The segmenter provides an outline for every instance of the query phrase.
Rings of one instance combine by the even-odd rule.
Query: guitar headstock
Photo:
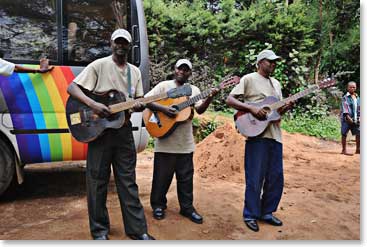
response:
[[[318,87],[321,89],[328,88],[333,86],[336,85],[336,80],[333,78],[327,78],[322,81],[318,83]]]
[[[219,88],[222,89],[223,89],[230,86],[238,84],[240,81],[240,77],[238,76],[235,76],[231,77],[223,81],[219,84]]]
[[[192,92],[191,86],[189,85],[184,85],[177,88],[170,89],[167,93],[167,96],[170,98],[178,98],[184,96],[191,96]]]

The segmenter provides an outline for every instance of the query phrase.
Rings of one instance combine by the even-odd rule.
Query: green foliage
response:
[[[352,79],[359,83],[359,54],[360,50],[359,21],[359,2],[350,0],[322,1],[323,5],[318,0],[296,1],[286,6],[285,1],[256,0],[252,1],[219,0],[215,1],[195,0],[188,1],[152,0],[145,0],[144,4],[148,31],[151,62],[152,85],[166,79],[168,74],[172,74],[172,67],[176,60],[183,57],[191,59],[194,67],[191,82],[202,90],[218,85],[224,78],[234,74],[240,76],[255,71],[256,56],[262,49],[272,49],[283,58],[278,64],[274,76],[282,83],[284,96],[297,93],[314,83],[314,75],[318,67],[318,55],[321,51],[320,73],[319,78],[323,78],[339,71],[353,71],[339,78],[342,83]],[[298,102],[297,114],[306,113],[313,117],[320,117],[326,115],[330,108],[329,103],[330,94],[321,94],[319,96],[307,97]],[[231,89],[225,89],[213,100],[214,110],[221,111],[228,111],[225,101]],[[320,7],[322,7],[322,23],[319,14]],[[341,83],[343,91],[345,84]]]
[[[341,135],[340,134],[340,123],[339,119],[335,116],[331,116],[319,118],[313,118],[306,115],[302,115],[292,116],[288,115],[282,119],[282,128],[288,132],[293,133],[301,133],[306,135],[313,136],[330,140],[340,140]]]
[[[211,120],[201,119],[201,120],[195,117],[193,120],[195,142],[199,142],[206,138],[209,135],[217,128],[219,123],[214,119],[216,118],[209,119]]]
[[[149,135],[148,143],[146,148],[149,150],[153,150],[154,148],[154,138],[150,136]]]
[[[321,67],[321,71],[328,74],[346,71],[351,72],[340,77],[339,79],[341,83],[339,88],[343,90],[348,81],[355,81],[359,86],[360,80],[360,2],[351,0],[326,0],[324,6],[324,23],[322,31],[324,52]]]

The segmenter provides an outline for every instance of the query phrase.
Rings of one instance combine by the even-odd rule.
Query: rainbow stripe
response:
[[[8,77],[0,76],[0,89],[1,89],[12,119],[14,130],[36,130],[59,129],[68,129],[65,113],[65,107],[68,96],[67,91],[67,86],[71,83],[75,76],[71,67],[63,66],[55,66],[51,73],[37,74],[15,73]],[[87,151],[87,145],[76,141],[69,133],[52,133],[50,134],[16,134],[16,138],[21,161],[25,163],[34,163],[55,161],[78,160],[85,160]]]

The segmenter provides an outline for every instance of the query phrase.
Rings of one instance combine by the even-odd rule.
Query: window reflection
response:
[[[111,54],[110,45],[110,35],[118,26],[119,22],[125,29],[127,25],[128,2],[125,0],[121,1],[103,0],[90,1],[74,0],[70,0],[68,1],[64,1],[64,27],[67,33],[66,37],[67,41],[66,50],[64,54],[65,59],[71,64],[85,64],[99,58],[107,56]],[[113,8],[112,2],[117,3],[118,12],[114,12]]]
[[[47,57],[51,60],[57,60],[57,35],[56,12],[56,0],[36,0],[32,1],[10,0],[0,0],[1,9],[0,10],[0,28],[1,32],[0,39],[0,48],[4,53],[4,57],[8,58],[24,60],[38,60],[42,57]]]

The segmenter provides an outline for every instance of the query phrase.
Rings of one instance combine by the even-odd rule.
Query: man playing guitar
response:
[[[245,169],[246,187],[243,217],[246,225],[253,231],[260,231],[256,220],[262,220],[272,225],[279,226],[283,223],[273,215],[277,208],[282,195],[284,180],[283,175],[282,142],[280,126],[280,121],[275,122],[270,122],[266,129],[261,134],[247,139],[245,149]],[[241,78],[240,82],[231,92],[227,99],[227,104],[237,110],[242,111],[249,112],[256,118],[260,120],[266,120],[268,112],[265,109],[247,103],[251,103],[259,102],[269,96],[274,96],[281,100],[282,98],[281,86],[279,81],[269,76],[275,71],[276,63],[280,58],[272,50],[264,50],[257,55],[257,71],[246,75]],[[293,101],[278,110],[281,115],[292,106]],[[238,96],[244,96],[244,103],[237,99]]]
[[[193,154],[195,147],[193,135],[192,116],[189,119],[179,124],[170,135],[163,138],[155,138],[154,157],[154,167],[152,187],[150,200],[153,211],[153,217],[158,220],[165,218],[165,210],[167,207],[167,200],[166,196],[174,174],[176,174],[178,196],[180,207],[180,214],[188,218],[195,223],[200,224],[203,222],[202,216],[197,213],[193,205],[193,175],[194,171],[193,164]],[[175,69],[174,73],[175,79],[161,82],[158,84],[149,92],[144,96],[150,96],[169,89],[179,87],[187,83],[192,73],[192,65],[190,61],[186,59],[179,59],[175,65]],[[160,111],[169,117],[174,118],[178,113],[176,108],[155,103],[151,103],[146,106],[153,111]],[[217,94],[220,89],[213,89],[212,94],[204,100],[197,101],[194,105],[194,108],[198,114],[204,113],[212,100],[213,96]],[[191,85],[192,91],[191,98],[200,94],[200,90],[195,86]]]
[[[107,189],[111,171],[110,166],[112,165],[126,233],[130,238],[140,240],[150,240],[155,239],[147,233],[147,226],[143,208],[139,199],[138,187],[135,180],[136,154],[135,146],[132,131],[132,124],[127,116],[127,120],[121,128],[115,129],[106,129],[103,134],[96,139],[88,143],[87,166],[86,176],[89,219],[91,235],[96,240],[107,240],[110,226],[107,208],[106,209]],[[97,114],[101,117],[108,117],[111,113],[109,107],[101,103],[95,101],[84,93],[79,86],[87,90],[98,93],[102,93],[114,89],[125,94],[128,97],[138,98],[144,96],[140,70],[135,66],[127,62],[127,57],[132,39],[130,33],[124,29],[118,29],[111,35],[111,41],[112,55],[104,58],[98,59],[88,65],[74,80],[68,88],[68,93],[75,98],[91,108]],[[138,102],[134,106],[134,110],[140,111],[144,108],[142,104]]]

